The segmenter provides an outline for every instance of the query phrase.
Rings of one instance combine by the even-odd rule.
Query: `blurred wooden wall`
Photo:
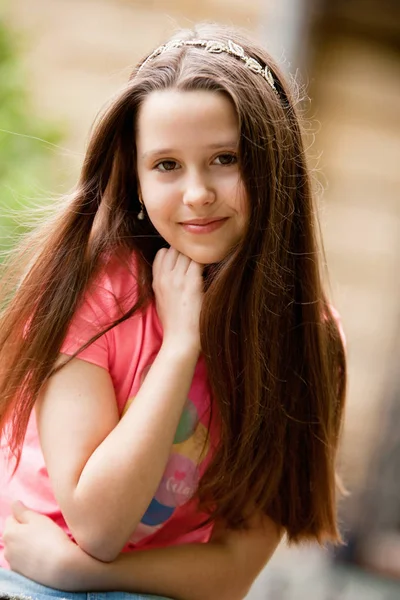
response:
[[[398,52],[348,24],[335,26],[330,2],[320,2],[319,9],[330,18],[316,20],[314,34],[310,39],[305,28],[299,37],[300,47],[310,46],[309,62],[304,64],[304,79],[309,85],[312,97],[310,116],[313,130],[319,130],[311,153],[320,155],[317,175],[326,187],[321,215],[332,282],[333,300],[342,315],[348,341],[349,369],[349,395],[343,454],[347,481],[351,488],[363,485],[384,419],[388,367],[392,362],[393,337],[399,315],[399,251],[400,125],[398,105],[400,86],[400,65]],[[285,17],[292,26],[290,0],[285,0],[286,14],[282,9],[283,3],[258,0],[203,0],[199,2],[184,0],[34,0],[13,0],[6,3],[5,17],[21,38],[22,54],[36,111],[64,123],[67,136],[59,153],[60,190],[67,189],[75,181],[91,123],[97,111],[128,77],[131,65],[161,42],[178,26],[189,26],[196,20],[214,20],[242,25],[267,41],[277,25],[285,31]],[[304,11],[309,4],[303,0]]]

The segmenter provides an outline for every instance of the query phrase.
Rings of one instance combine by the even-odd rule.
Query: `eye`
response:
[[[220,161],[216,163],[223,166],[228,166],[232,165],[237,164],[237,156],[234,154],[225,153],[216,157],[215,161]]]
[[[176,161],[170,160],[165,160],[156,164],[154,168],[162,172],[169,172],[175,170],[178,164]]]

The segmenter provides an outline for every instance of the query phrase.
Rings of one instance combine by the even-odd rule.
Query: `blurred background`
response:
[[[341,314],[348,342],[349,388],[347,412],[340,458],[341,470],[351,495],[340,505],[340,517],[346,546],[336,551],[311,547],[289,549],[283,544],[248,594],[250,600],[295,600],[377,599],[392,600],[400,598],[400,343],[400,198],[400,4],[399,0],[121,0],[0,0],[0,249],[8,249],[21,229],[20,209],[32,208],[70,190],[77,178],[91,124],[98,110],[128,77],[132,65],[159,44],[177,27],[188,26],[199,20],[211,20],[243,26],[261,40],[289,74],[305,85],[310,100],[305,104],[311,160],[324,191],[320,206],[333,302]]]

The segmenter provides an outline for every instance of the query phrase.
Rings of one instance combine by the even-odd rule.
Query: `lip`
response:
[[[218,229],[224,225],[228,219],[228,217],[222,217],[220,218],[212,218],[194,219],[187,221],[181,222],[180,224],[185,231],[189,233],[200,234],[205,234],[210,233]]]
[[[214,218],[199,218],[193,219],[186,221],[180,223],[183,225],[199,225],[204,226],[221,220],[225,220],[227,218],[223,217],[218,217]]]

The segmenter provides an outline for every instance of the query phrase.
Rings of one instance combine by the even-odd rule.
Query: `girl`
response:
[[[291,542],[309,540],[340,542],[335,515],[335,460],[345,395],[345,357],[338,325],[323,289],[312,192],[299,121],[289,88],[269,54],[235,30],[205,25],[178,34],[135,68],[128,85],[111,101],[94,128],[76,191],[50,222],[26,242],[8,272],[15,275],[0,327],[0,411],[3,434],[0,511],[1,549],[0,591],[33,598],[85,598],[87,590],[153,595],[185,600],[241,599],[274,551],[284,531]]]

